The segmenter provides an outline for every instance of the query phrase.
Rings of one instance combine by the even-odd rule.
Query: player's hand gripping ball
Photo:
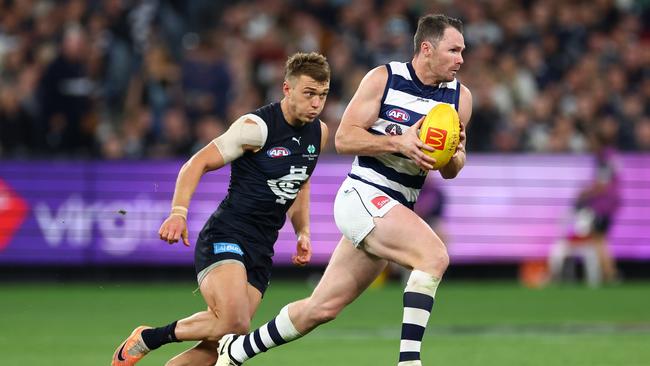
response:
[[[436,170],[445,166],[450,160],[456,151],[460,138],[460,123],[459,116],[454,107],[448,104],[440,103],[431,109],[426,116],[420,128],[419,137],[423,143],[432,147],[435,151],[429,151],[422,149],[422,152],[437,160],[432,169]]]

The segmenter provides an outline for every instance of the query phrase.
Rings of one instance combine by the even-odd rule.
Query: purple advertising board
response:
[[[178,161],[89,162],[66,161],[0,161],[0,265],[31,265],[192,264],[194,250],[180,244],[168,245],[158,239],[157,230],[169,211],[176,175],[183,162]],[[591,181],[594,173],[591,157],[571,155],[480,155],[474,154],[458,178],[445,181],[436,174],[430,174],[426,189],[435,184],[446,196],[442,226],[453,263],[514,262],[546,256],[551,245],[565,234],[568,214],[579,190]],[[619,158],[623,202],[610,233],[613,252],[617,258],[650,261],[650,155],[624,155]],[[322,157],[312,177],[311,229],[315,263],[326,263],[340,237],[332,216],[334,195],[350,167],[351,157]],[[194,241],[203,224],[225,195],[229,180],[229,168],[225,168],[205,175],[192,200],[189,218],[190,240]],[[295,237],[289,223],[281,231],[276,247],[275,264],[288,264],[295,249]]]

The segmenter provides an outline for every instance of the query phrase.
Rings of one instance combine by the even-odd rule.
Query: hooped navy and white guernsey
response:
[[[380,111],[376,121],[368,131],[378,135],[401,135],[403,131],[411,126],[428,113],[437,104],[446,103],[458,110],[460,84],[456,79],[452,81],[433,86],[423,84],[417,77],[411,63],[392,62],[386,65],[388,77],[381,103]],[[349,177],[373,186],[379,189],[409,208],[413,208],[424,182],[428,172],[419,168],[414,161],[401,154],[383,154],[376,156],[359,156],[355,157]]]
[[[264,146],[256,152],[248,152],[231,163],[231,176],[228,194],[219,207],[221,224],[248,236],[255,238],[254,242],[267,243],[272,247],[276,240],[279,231],[285,223],[287,211],[294,201],[300,189],[311,175],[316,165],[321,149],[321,126],[318,118],[300,127],[294,127],[285,120],[281,108],[280,103],[276,102],[257,109],[252,114],[252,118],[259,122],[261,120],[267,125],[268,133]]]

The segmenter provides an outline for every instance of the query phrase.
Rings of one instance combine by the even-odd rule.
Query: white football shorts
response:
[[[352,241],[354,245],[358,247],[364,239],[375,227],[374,217],[382,217],[392,208],[400,203],[389,196],[380,190],[363,182],[348,177],[342,184],[337,193],[334,205],[334,216],[336,224],[339,229],[345,237]]]

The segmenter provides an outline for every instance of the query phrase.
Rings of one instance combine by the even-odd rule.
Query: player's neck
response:
[[[286,122],[293,127],[302,127],[305,123],[296,118],[291,112],[286,98],[283,98],[280,102],[281,109],[283,114],[283,116]]]
[[[422,84],[430,86],[438,86],[442,81],[435,77],[435,76],[432,72],[428,72],[428,67],[424,59],[417,56],[417,55],[412,58],[411,63],[415,72],[416,76]]]

